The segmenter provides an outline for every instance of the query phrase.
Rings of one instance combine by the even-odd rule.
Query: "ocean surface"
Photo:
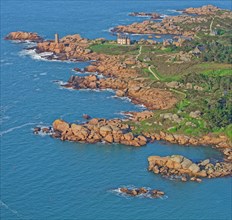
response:
[[[3,41],[4,36],[12,31],[26,31],[37,32],[45,38],[51,39],[57,31],[61,36],[78,33],[88,38],[104,37],[108,39],[116,39],[109,32],[110,28],[120,24],[129,24],[135,21],[140,21],[145,18],[128,17],[128,13],[135,11],[154,11],[167,15],[177,15],[176,9],[199,6],[210,3],[223,8],[231,8],[231,1],[187,1],[123,0],[112,1],[98,0],[73,1],[69,0],[52,1],[12,0],[1,0],[1,116],[0,121],[1,129],[0,133],[1,141],[1,180],[0,203],[1,219],[36,219],[40,220],[47,219],[51,220],[60,219],[98,220],[102,219],[118,220],[182,219],[203,219],[212,220],[231,219],[231,178],[206,179],[200,184],[193,182],[182,183],[172,180],[166,179],[147,171],[147,157],[151,155],[160,155],[181,154],[190,158],[195,161],[210,158],[221,161],[222,155],[217,151],[207,147],[190,147],[174,145],[163,142],[156,142],[140,148],[128,147],[117,144],[83,144],[64,142],[53,139],[48,136],[39,136],[33,135],[32,130],[36,125],[49,125],[57,118],[75,122],[81,122],[83,113],[96,117],[114,118],[123,117],[122,111],[141,111],[144,107],[133,105],[129,100],[116,98],[113,91],[95,91],[87,90],[77,91],[60,88],[60,84],[66,81],[75,72],[71,70],[75,67],[85,67],[89,63],[77,63],[46,61],[32,52],[24,49],[31,44]],[[148,187],[165,191],[167,196],[161,199],[137,198],[123,197],[117,193],[117,189],[123,186]]]

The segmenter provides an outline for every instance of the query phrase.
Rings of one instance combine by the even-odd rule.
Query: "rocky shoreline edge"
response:
[[[116,95],[120,97],[129,97],[133,103],[143,105],[150,111],[146,111],[139,113],[132,113],[132,117],[128,120],[113,119],[111,120],[93,118],[82,124],[69,123],[59,119],[54,121],[52,127],[44,128],[37,127],[33,130],[35,134],[44,133],[51,135],[51,137],[60,139],[64,141],[71,141],[83,143],[95,143],[99,142],[114,143],[138,147],[144,146],[148,143],[158,140],[163,140],[174,144],[200,146],[212,146],[220,150],[224,155],[224,162],[220,162],[216,164],[207,163],[205,169],[201,163],[189,163],[189,167],[181,164],[188,159],[178,155],[178,159],[172,156],[163,158],[157,156],[149,157],[149,170],[157,174],[159,173],[164,176],[174,176],[181,177],[182,181],[190,179],[200,182],[197,178],[202,177],[211,178],[232,175],[232,143],[226,136],[209,134],[201,137],[190,137],[180,134],[171,134],[167,132],[141,132],[141,134],[133,134],[134,128],[126,122],[131,121],[139,121],[153,116],[152,110],[164,109],[168,109],[174,106],[179,99],[169,91],[163,89],[151,87],[149,80],[143,79],[139,76],[138,69],[143,68],[149,68],[143,62],[117,55],[113,56],[93,52],[88,48],[92,43],[105,41],[102,39],[90,40],[80,37],[80,35],[69,35],[61,39],[60,41],[44,40],[36,33],[20,32],[12,32],[4,39],[9,40],[33,41],[37,43],[36,50],[37,53],[52,52],[49,59],[67,60],[96,61],[84,69],[88,72],[101,74],[105,77],[100,79],[97,75],[82,76],[84,77],[75,76],[71,76],[67,83],[63,87],[77,89],[112,89],[116,91]]]

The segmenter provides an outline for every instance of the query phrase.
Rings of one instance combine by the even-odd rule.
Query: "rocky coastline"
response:
[[[67,82],[62,87],[76,89],[111,89],[115,90],[118,97],[129,97],[133,103],[145,106],[149,110],[144,112],[134,113],[130,113],[130,118],[125,120],[117,119],[110,120],[86,117],[87,122],[80,124],[66,122],[60,119],[54,120],[52,127],[42,128],[37,126],[34,130],[34,134],[44,133],[49,134],[52,138],[57,138],[63,141],[70,141],[84,143],[95,143],[99,142],[114,143],[137,147],[144,146],[148,143],[158,140],[163,140],[174,144],[199,146],[212,146],[220,150],[224,155],[224,162],[219,162],[215,165],[209,162],[205,166],[201,163],[194,163],[181,156],[173,156],[162,158],[158,156],[153,156],[148,158],[149,164],[149,170],[169,177],[175,175],[179,177],[184,181],[191,180],[201,181],[197,178],[205,177],[209,178],[225,176],[232,174],[231,164],[232,160],[232,143],[226,136],[209,134],[199,137],[195,137],[154,130],[151,132],[144,131],[139,134],[135,134],[133,125],[130,125],[131,120],[135,123],[153,116],[152,110],[163,110],[172,108],[178,101],[178,97],[170,91],[165,89],[153,87],[149,79],[142,78],[138,71],[142,68],[149,68],[147,64],[140,61],[133,56],[117,55],[109,55],[93,52],[89,47],[97,42],[103,42],[104,39],[89,40],[78,35],[69,35],[61,39],[57,43],[53,40],[43,40],[37,33],[17,32],[12,32],[4,39],[9,40],[33,41],[38,43],[35,48],[37,53],[52,52],[48,59],[80,61],[92,61],[91,65],[87,66],[83,71],[91,74],[87,76],[71,76]],[[193,36],[197,30],[190,31],[188,33],[175,23],[189,20],[189,15],[170,17],[165,18],[159,23],[154,23],[151,21],[144,21],[139,29],[138,24],[130,26],[130,30],[126,26],[117,27],[114,31],[120,32],[143,33],[170,34],[189,36]],[[144,28],[151,24],[155,26],[152,31],[148,29],[144,32]],[[199,9],[195,10],[188,10],[188,13],[195,11],[195,13],[204,13]],[[193,22],[199,22],[206,17],[192,18],[198,20]],[[105,76],[100,79],[99,74]],[[188,165],[182,165],[187,161]],[[80,71],[80,69],[75,70]]]
[[[214,13],[220,10],[219,8],[212,5],[205,5],[207,6],[203,6],[198,8],[188,8],[183,10],[183,13],[189,14],[204,15],[211,15],[216,14]]]
[[[201,31],[207,34],[211,32],[209,23],[212,21],[212,15],[215,17],[228,18],[232,18],[232,13],[229,11],[222,10],[216,7],[211,5],[207,5],[199,8],[188,8],[183,10],[183,14],[176,16],[168,16],[163,18],[161,22],[155,22],[151,20],[146,20],[142,22],[136,22],[132,24],[128,25],[120,25],[112,29],[112,32],[126,33],[137,34],[144,34],[148,35],[152,34],[167,35],[167,34],[180,36],[179,35],[186,37],[192,38]],[[221,14],[216,14],[221,11]],[[196,16],[192,16],[193,13]]]

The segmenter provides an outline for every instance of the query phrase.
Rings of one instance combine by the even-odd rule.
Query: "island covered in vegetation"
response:
[[[85,115],[86,122],[81,124],[70,123],[59,119],[53,122],[53,126],[49,128],[35,127],[34,133],[44,132],[49,134],[53,137],[63,140],[92,143],[100,142],[117,143],[134,146],[143,146],[150,142],[157,140],[162,140],[183,145],[205,145],[215,147],[223,152],[225,160],[214,164],[208,160],[195,163],[181,156],[174,155],[167,158],[153,157],[148,158],[149,162],[149,169],[156,173],[180,176],[182,181],[191,180],[200,182],[199,177],[206,177],[210,178],[231,175],[232,171],[232,81],[232,55],[231,36],[232,12],[209,5],[198,8],[192,8],[184,9],[181,15],[165,17],[160,21],[154,19],[161,18],[157,13],[134,12],[129,15],[134,16],[146,16],[147,20],[129,25],[115,27],[111,31],[117,35],[117,41],[107,40],[102,38],[91,40],[84,38],[77,34],[67,36],[60,39],[57,34],[54,40],[44,40],[37,33],[13,32],[6,37],[7,40],[29,40],[37,43],[34,50],[39,54],[47,59],[54,60],[91,61],[91,64],[84,69],[74,68],[80,74],[71,76],[62,87],[77,89],[114,89],[118,97],[128,97],[133,103],[145,106],[147,110],[142,112],[128,112],[124,114],[129,116],[125,119],[114,119],[110,120],[95,118]],[[144,34],[144,39],[132,41],[129,34]],[[158,41],[164,34],[173,36],[168,40]],[[89,73],[82,76],[81,73]]]

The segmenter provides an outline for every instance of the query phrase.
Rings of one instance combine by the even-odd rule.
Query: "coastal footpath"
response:
[[[118,143],[126,145],[139,147],[158,140],[164,140],[175,144],[201,146],[211,146],[220,150],[224,155],[224,162],[213,164],[208,161],[204,163],[200,162],[196,164],[181,156],[174,156],[162,158],[157,156],[149,157],[149,170],[164,176],[178,176],[183,181],[191,180],[200,182],[199,178],[206,177],[210,178],[231,175],[232,171],[232,143],[230,137],[222,133],[207,132],[202,116],[204,112],[193,110],[187,113],[187,108],[190,104],[187,98],[193,96],[212,96],[208,88],[204,88],[204,84],[199,84],[201,79],[189,82],[161,81],[161,77],[151,78],[149,71],[157,75],[157,68],[152,64],[153,58],[157,59],[155,64],[159,66],[160,59],[166,56],[174,56],[173,53],[165,52],[168,48],[154,48],[157,43],[149,41],[141,41],[136,44],[146,47],[145,53],[139,46],[140,57],[136,59],[138,52],[138,45],[120,46],[101,38],[93,40],[83,38],[79,35],[69,35],[61,39],[49,40],[43,40],[37,33],[13,32],[7,36],[6,40],[32,41],[38,43],[33,49],[39,54],[50,52],[46,59],[51,60],[92,61],[90,65],[83,70],[76,68],[75,70],[80,73],[90,73],[86,76],[71,76],[67,82],[62,86],[66,88],[79,89],[113,89],[118,97],[128,97],[133,103],[145,106],[148,111],[127,113],[130,117],[124,120],[118,119],[109,120],[96,118],[89,119],[84,123],[79,124],[66,122],[60,119],[55,120],[51,127],[45,128],[35,127],[34,134],[46,133],[63,141],[71,141],[83,143],[95,143],[99,142],[112,143]],[[187,21],[190,17],[191,22],[198,25],[207,18],[201,17],[212,13],[216,16],[219,10],[214,7],[209,6],[198,9],[185,9],[185,13],[202,15],[198,17],[191,17],[186,15],[164,18],[160,23],[154,24],[159,26],[159,34],[171,34],[194,37],[198,31],[197,27],[187,34],[187,30],[173,24],[177,22]],[[175,58],[174,62],[166,61],[165,65],[173,68],[177,66],[177,70],[191,62],[199,66],[194,54],[187,59],[180,61]],[[198,132],[197,125],[205,132],[198,135],[189,135],[175,131],[182,126],[190,131]],[[147,30],[145,32],[136,25],[133,33],[152,33]],[[232,14],[226,10],[221,16],[226,19]],[[114,31],[128,32],[127,28],[118,28]],[[225,91],[222,78],[219,85]],[[150,25],[151,21],[144,21],[145,26]],[[175,56],[187,53],[178,51]],[[111,54],[112,48],[116,50],[117,54]],[[174,23],[170,26],[170,19]]]

